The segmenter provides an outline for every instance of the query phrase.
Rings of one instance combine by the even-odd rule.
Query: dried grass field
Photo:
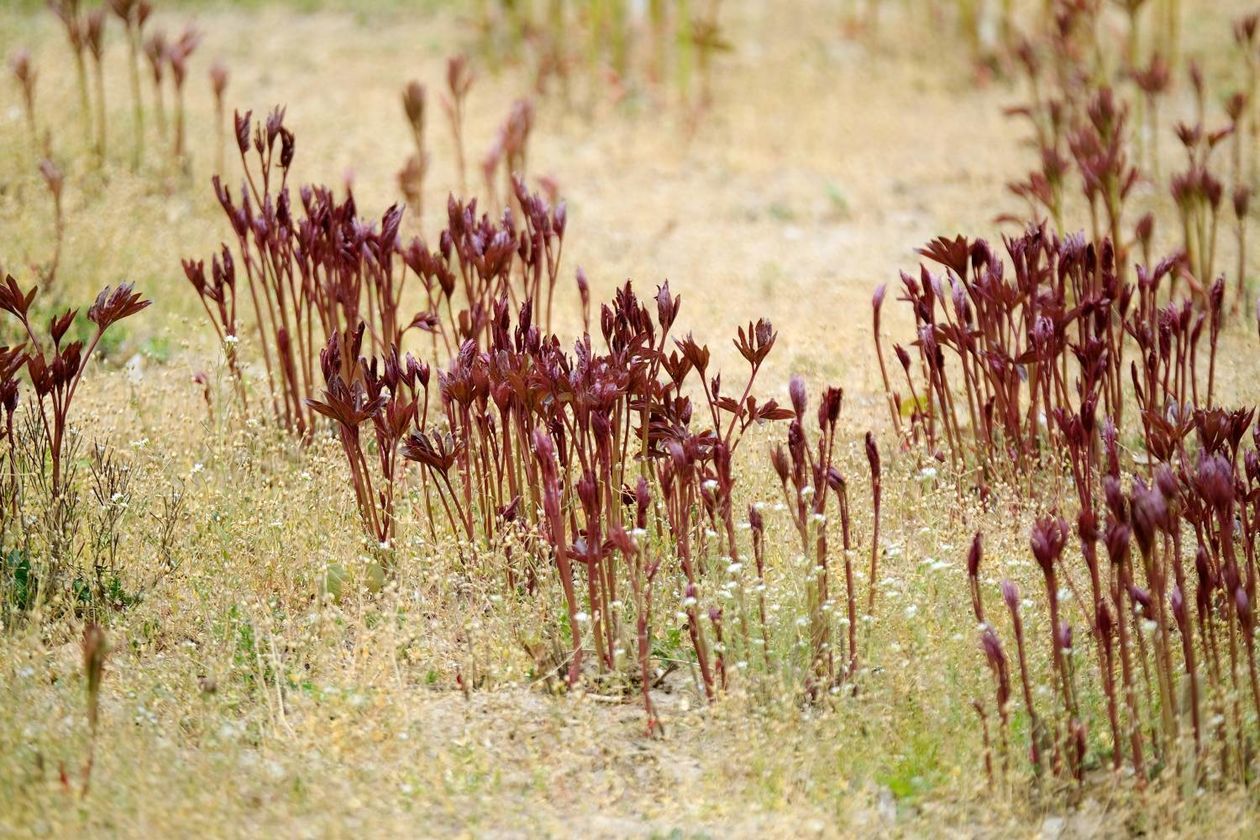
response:
[[[1242,0],[1033,0],[440,2],[436,0],[44,3],[19,0],[0,16],[0,322],[0,836],[832,837],[837,836],[1253,836],[1257,830],[1260,711],[1253,610],[1260,498],[1254,186],[1259,186],[1256,10]]]

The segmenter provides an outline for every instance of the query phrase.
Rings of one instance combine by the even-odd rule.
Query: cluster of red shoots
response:
[[[1043,630],[1050,646],[1049,704],[1033,700],[1044,677],[1028,666],[1033,634],[1026,633],[1017,586],[1007,579],[1001,585],[1017,656],[1032,767],[1038,773],[1069,774],[1080,781],[1094,760],[1109,761],[1114,770],[1130,769],[1142,784],[1161,769],[1190,774],[1196,784],[1246,782],[1251,759],[1247,705],[1260,716],[1260,692],[1255,653],[1256,542],[1260,532],[1260,452],[1242,448],[1248,435],[1260,444],[1253,410],[1199,410],[1158,442],[1165,453],[1155,464],[1135,469],[1126,492],[1116,428],[1108,420],[1099,433],[1099,451],[1078,427],[1068,440],[1079,498],[1075,528],[1081,562],[1074,562],[1066,549],[1073,535],[1068,522],[1054,515],[1037,519],[1031,532],[1031,551],[1044,576],[1047,626]],[[979,533],[967,560],[974,615],[981,626],[981,647],[994,679],[994,705],[1001,721],[1000,751],[1003,767],[1009,766],[1011,667],[997,629],[984,608]],[[1087,631],[1086,644],[1073,637],[1072,620]],[[1090,731],[1106,731],[1106,737],[1088,738]]]
[[[390,208],[378,226],[357,217],[353,196],[337,202],[327,188],[302,188],[300,219],[290,203],[287,177],[296,144],[279,110],[251,132],[250,115],[236,117],[236,135],[248,178],[237,200],[216,180],[215,190],[237,238],[210,261],[183,264],[221,341],[244,410],[249,389],[238,354],[238,275],[244,275],[276,422],[304,440],[316,433],[320,415],[331,420],[347,458],[350,482],[373,552],[392,570],[404,497],[432,541],[451,539],[466,563],[497,556],[509,591],[545,597],[558,580],[569,637],[568,661],[556,665],[571,685],[592,668],[601,673],[619,669],[618,652],[631,647],[651,730],[661,726],[651,701],[654,598],[665,568],[692,646],[701,692],[711,700],[729,686],[732,655],[772,660],[771,623],[766,606],[766,525],[756,506],[741,523],[735,511],[736,453],[751,428],[790,419],[786,449],[774,448],[772,460],[809,563],[810,624],[804,682],[811,695],[836,689],[857,670],[858,598],[850,554],[856,540],[836,451],[842,392],[832,387],[823,393],[817,416],[818,440],[809,445],[806,388],[793,380],[790,408],[756,397],[753,386],[777,338],[769,321],[750,323],[733,342],[749,369],[741,386],[729,391],[711,364],[708,346],[673,333],[681,302],[663,283],[650,306],[627,283],[599,313],[600,350],[591,334],[588,284],[578,271],[586,331],[569,351],[549,328],[567,215],[513,180],[514,202],[498,222],[453,199],[435,252],[418,239],[401,243],[402,209]],[[827,507],[832,497],[838,506],[845,557],[847,636],[841,640],[834,620],[827,546]],[[755,570],[755,610],[745,586],[743,530],[748,529]],[[866,442],[878,519],[880,462],[873,436]],[[869,610],[873,610],[878,536],[872,535]],[[623,642],[633,615],[633,645]]]
[[[1219,279],[1209,290],[1205,308],[1190,296],[1165,292],[1185,266],[1184,258],[1172,257],[1149,269],[1139,266],[1133,283],[1118,272],[1115,251],[1109,240],[1091,244],[1079,235],[1059,239],[1041,225],[1005,242],[1010,268],[984,240],[937,239],[919,252],[945,269],[941,275],[922,268],[918,278],[902,273],[902,299],[911,307],[915,321],[915,339],[893,347],[910,399],[895,388],[883,350],[880,325],[885,289],[877,289],[873,301],[875,344],[894,426],[905,441],[919,441],[942,459],[946,448],[956,468],[979,469],[981,488],[993,475],[1025,474],[1042,463],[1047,453],[1062,451],[1073,426],[1081,425],[1088,437],[1096,439],[1100,416],[1120,424],[1128,404],[1134,403],[1145,431],[1185,417],[1190,406],[1214,406],[1217,346],[1224,322],[1224,283]]]
[[[41,337],[32,319],[32,306],[38,290],[34,287],[25,292],[11,275],[0,286],[0,309],[18,320],[27,341],[14,347],[0,347],[0,401],[6,418],[1,433],[7,439],[10,463],[14,462],[14,417],[19,401],[19,371],[25,369],[36,398],[33,406],[51,469],[51,494],[54,501],[61,494],[64,469],[63,452],[69,428],[72,405],[88,361],[105,333],[114,324],[141,311],[151,304],[128,284],[104,289],[87,312],[87,318],[94,326],[90,340],[66,340],[79,311],[69,310],[49,320],[46,337]]]

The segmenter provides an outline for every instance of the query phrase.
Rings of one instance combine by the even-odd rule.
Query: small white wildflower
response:
[[[239,337],[233,334],[228,334],[223,339],[224,343],[228,345],[236,345],[239,341]]]
[[[815,494],[815,489],[811,485],[807,485],[800,490],[800,495],[805,498],[810,498]]]
[[[930,480],[937,477],[937,469],[931,466],[927,466],[922,469],[919,474],[921,479],[926,480]]]
[[[738,562],[733,562],[728,565],[727,570],[728,575],[735,575],[739,573],[742,568],[742,564]]]
[[[702,489],[709,492],[714,492],[717,490],[719,485],[716,479],[707,479],[702,484]]]
[[[201,473],[204,469],[204,465],[200,462],[196,462],[192,467],[190,472],[194,475]]]
[[[908,619],[913,619],[917,615],[918,607],[914,604],[909,604],[904,610],[905,617]]]
[[[683,599],[683,605],[686,607],[691,607],[697,605],[697,599],[693,596],[688,596]]]
[[[817,524],[825,524],[827,520],[826,514],[822,513],[815,513],[811,515],[811,520]]]
[[[588,614],[584,612],[577,612],[574,616],[574,620],[578,623],[582,624],[586,623],[590,620]]]

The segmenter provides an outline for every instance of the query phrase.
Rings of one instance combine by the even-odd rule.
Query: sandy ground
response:
[[[890,31],[872,45],[841,38],[840,15],[822,5],[734,4],[727,15],[738,49],[723,60],[714,80],[714,106],[696,122],[667,91],[614,105],[604,84],[580,92],[573,107],[554,97],[540,102],[528,168],[533,176],[553,176],[569,206],[572,232],[566,247],[567,283],[579,264],[588,271],[596,300],[628,278],[649,291],[666,278],[684,297],[683,324],[717,347],[744,322],[766,316],[781,327],[781,348],[773,358],[772,375],[785,382],[788,372],[816,373],[858,391],[870,390],[868,300],[874,286],[917,264],[912,250],[941,231],[989,231],[993,216],[1018,204],[1003,195],[1003,182],[1022,172],[1021,127],[1000,114],[1016,93],[1006,86],[976,86],[963,57],[923,55],[898,44]],[[250,15],[203,12],[194,16],[207,37],[198,58],[223,57],[233,73],[228,101],[258,114],[284,103],[299,145],[295,178],[338,184],[352,172],[361,209],[374,214],[398,198],[393,178],[410,145],[397,100],[403,82],[415,77],[438,89],[454,36],[449,22],[390,12],[362,17],[266,10]],[[148,274],[168,292],[169,308],[193,315],[175,255],[205,253],[223,234],[209,190],[182,190],[172,198],[143,195],[145,188],[120,171],[108,188],[139,193],[134,215],[96,220],[113,246],[102,256],[87,234],[72,237],[66,275],[89,288],[100,279]],[[470,99],[469,156],[473,170],[514,98],[529,93],[529,81],[510,69],[496,77],[483,73]],[[434,103],[430,131],[433,160],[423,230],[434,233],[444,218],[446,193],[457,183],[449,132]],[[213,160],[212,117],[200,73],[190,81],[189,102],[196,184],[205,183]],[[41,17],[37,59],[57,60],[62,46]],[[68,84],[46,94],[70,102],[73,89]],[[124,145],[129,127],[119,114],[116,144]],[[153,252],[171,253],[164,267]],[[184,16],[167,17],[173,31]]]

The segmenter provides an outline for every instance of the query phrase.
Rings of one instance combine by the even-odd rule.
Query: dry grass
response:
[[[91,793],[82,799],[64,792],[58,770],[76,773],[88,741],[76,629],[23,627],[0,636],[0,834],[210,835],[773,836],[880,834],[988,835],[1170,833],[1247,836],[1256,830],[1255,792],[1225,791],[1190,799],[1097,779],[1070,808],[1065,795],[989,788],[969,701],[989,689],[966,606],[965,553],[973,531],[986,531],[986,580],[1037,581],[1025,536],[1035,511],[1007,487],[987,512],[921,471],[914,455],[886,456],[881,607],[862,654],[869,671],[858,694],[813,707],[772,676],[736,678],[731,696],[708,708],[688,667],[677,669],[656,693],[668,738],[644,739],[642,709],[616,686],[553,694],[520,644],[552,599],[519,599],[403,517],[398,580],[375,592],[339,448],[329,439],[303,449],[267,426],[234,416],[228,378],[180,270],[180,256],[209,253],[226,231],[207,184],[214,132],[193,130],[191,178],[152,165],[137,178],[122,165],[67,181],[68,238],[56,300],[81,300],[106,283],[130,280],[156,302],[87,374],[79,414],[83,439],[112,442],[135,473],[123,540],[127,583],[159,582],[112,624]],[[972,87],[964,62],[909,48],[929,33],[893,18],[875,46],[846,42],[830,19],[754,3],[729,8],[735,51],[716,81],[716,108],[694,129],[673,109],[584,95],[576,108],[541,104],[530,171],[557,177],[570,208],[565,273],[584,265],[598,301],[628,276],[645,288],[667,277],[686,300],[681,326],[713,337],[718,363],[735,356],[715,341],[754,317],[769,316],[782,331],[763,385],[782,400],[791,373],[846,387],[844,468],[855,477],[855,527],[870,532],[861,431],[886,425],[870,341],[870,289],[916,263],[912,249],[940,232],[992,230],[992,217],[1015,206],[1002,185],[1028,167],[1019,126],[1000,115],[1013,93],[1000,85]],[[459,32],[449,13],[407,14],[393,7],[377,15],[271,8],[198,12],[206,38],[190,81],[190,126],[212,124],[205,68],[218,55],[233,69],[228,101],[259,112],[284,102],[299,143],[296,179],[335,181],[351,166],[360,203],[372,215],[395,199],[394,172],[410,149],[396,96],[406,78],[436,79]],[[11,272],[44,258],[50,208],[32,165],[15,93],[0,121],[0,259]],[[29,44],[42,73],[41,112],[73,114],[74,90],[59,34],[46,14],[0,11],[0,53]],[[525,82],[511,71],[480,81],[470,101],[468,137],[478,156]],[[768,513],[772,599],[787,624],[802,610],[789,521]],[[1260,390],[1249,359],[1255,337],[1233,330],[1217,386],[1235,402],[1256,403]],[[423,229],[435,231],[454,172],[444,125],[431,131],[434,163]],[[173,490],[184,498],[172,573],[164,574],[154,514]],[[129,129],[122,49],[113,49],[110,97],[120,161]],[[775,498],[761,440],[741,454],[763,466],[765,485],[742,488],[746,500]],[[560,332],[580,325],[574,294],[564,296]],[[1195,20],[1186,38],[1210,46],[1211,21]],[[192,375],[210,371],[213,417]],[[888,330],[903,331],[910,319],[890,306]],[[166,12],[169,30],[186,15]]]

